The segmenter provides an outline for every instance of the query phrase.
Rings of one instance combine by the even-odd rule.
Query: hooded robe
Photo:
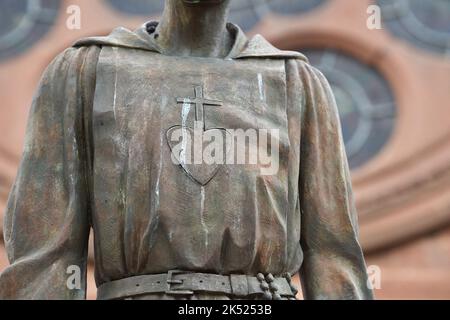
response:
[[[35,95],[30,113],[23,156],[9,199],[5,217],[4,238],[10,265],[0,276],[0,299],[85,299],[86,273],[89,231],[93,228],[95,255],[95,276],[97,284],[133,276],[166,272],[173,269],[222,274],[300,274],[304,296],[308,299],[367,299],[373,297],[367,285],[366,267],[358,239],[357,218],[336,103],[327,80],[301,53],[277,50],[259,35],[249,40],[238,27],[229,24],[227,28],[234,38],[234,46],[225,59],[166,56],[162,54],[144,27],[134,32],[119,27],[109,36],[83,39],[57,57],[46,70]],[[220,101],[219,105],[203,105],[202,114],[206,131],[219,128],[251,130],[279,130],[267,141],[278,146],[277,172],[269,175],[263,174],[260,164],[222,164],[205,176],[174,163],[167,133],[174,126],[192,127],[197,115],[197,106],[191,103],[199,87],[205,99]],[[66,284],[74,266],[81,271],[81,288],[72,288]],[[207,293],[196,298],[211,298]]]

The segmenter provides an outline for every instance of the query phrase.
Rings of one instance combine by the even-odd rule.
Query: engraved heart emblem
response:
[[[226,129],[218,128],[213,128],[205,130],[199,128],[195,129],[186,126],[176,125],[166,130],[166,139],[172,154],[172,160],[181,167],[188,176],[197,183],[203,186],[209,183],[216,175],[226,160],[226,156],[231,146],[227,144],[230,138],[230,134]]]

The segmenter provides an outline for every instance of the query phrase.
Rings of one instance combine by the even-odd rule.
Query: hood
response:
[[[277,49],[272,45],[262,36],[258,34],[249,40],[241,29],[232,23],[227,23],[227,30],[234,36],[235,42],[229,54],[226,59],[262,58],[283,59],[299,59],[307,62],[307,58],[301,53],[293,51],[285,51]],[[147,33],[146,23],[134,32],[122,27],[114,29],[110,35],[102,37],[90,37],[79,40],[72,46],[77,47],[94,45],[118,47],[134,49],[138,49],[160,53],[161,52],[151,36]],[[149,23],[155,24],[154,21]]]

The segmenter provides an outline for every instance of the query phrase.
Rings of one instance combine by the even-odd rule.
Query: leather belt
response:
[[[169,295],[183,295],[188,296],[193,295],[197,292],[205,292],[229,295],[241,298],[259,297],[266,300],[277,299],[295,299],[297,290],[290,280],[290,275],[285,275],[282,277],[275,277],[270,274],[265,276],[261,273],[256,276],[238,275],[223,275],[203,273],[196,273],[177,270],[172,270],[164,274],[153,274],[130,277],[105,283],[98,287],[97,299],[102,300],[124,299],[139,295],[163,293]]]

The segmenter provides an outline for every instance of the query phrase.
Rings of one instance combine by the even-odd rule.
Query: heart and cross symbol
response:
[[[166,138],[172,154],[186,174],[195,182],[203,186],[210,182],[218,172],[222,164],[191,163],[193,161],[186,161],[183,158],[183,152],[175,152],[175,145],[180,143],[180,141],[173,141],[171,138],[173,133],[177,130],[184,130],[184,133],[189,133],[192,138],[194,135],[194,131],[199,129],[186,126],[184,122],[182,125],[176,125],[169,128],[166,132]],[[177,104],[182,104],[183,107],[195,105],[195,124],[202,124],[202,134],[220,134],[224,136],[228,134],[227,130],[222,128],[212,128],[206,129],[205,118],[205,106],[218,107],[223,105],[222,101],[209,99],[205,98],[204,95],[202,86],[195,86],[195,97],[181,98],[177,98]],[[205,144],[205,139],[201,139],[201,143]],[[186,139],[183,133],[182,139]],[[228,150],[224,150],[225,154]],[[201,149],[203,151],[203,144]],[[188,115],[183,115],[184,117]]]

